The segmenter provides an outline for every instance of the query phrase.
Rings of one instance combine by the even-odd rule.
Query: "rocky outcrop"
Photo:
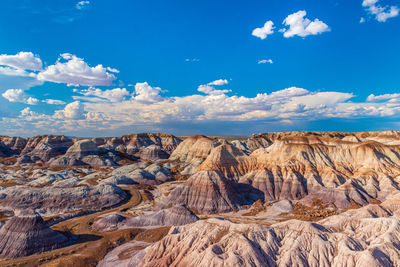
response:
[[[5,223],[5,224],[0,230],[0,258],[14,258],[29,255],[59,248],[68,244],[68,239],[60,233],[53,230],[47,226],[39,214],[30,209],[25,210],[17,210],[15,216]]]
[[[170,155],[166,152],[160,147],[156,145],[152,145],[145,147],[141,148],[139,154],[138,152],[138,157],[143,160],[154,161],[156,161],[162,159],[168,159]]]
[[[114,213],[106,216],[99,219],[93,223],[92,227],[94,230],[102,232],[109,231],[117,230],[120,226],[126,222],[127,218],[119,214]]]
[[[106,184],[104,183],[119,184],[138,184],[155,185],[163,183],[174,179],[170,171],[170,170],[156,163],[151,164],[149,165],[140,163],[142,164],[138,164],[128,165],[115,170],[109,178],[104,179],[99,183]]]
[[[397,132],[393,133],[359,133],[351,134],[337,133],[301,132],[299,133],[282,133],[258,135],[257,138],[265,138],[268,142],[268,147],[255,150],[249,157],[255,162],[246,174],[239,178],[239,182],[249,184],[264,193],[264,199],[270,201],[280,199],[295,199],[304,198],[304,202],[311,202],[315,198],[334,203],[341,209],[348,208],[354,203],[364,206],[372,201],[383,201],[390,193],[399,191],[397,179],[400,175],[400,146],[396,145]]]
[[[242,195],[237,189],[236,185],[232,180],[225,178],[219,171],[200,171],[193,175],[182,185],[173,190],[164,202],[164,206],[172,206],[176,204],[184,205],[197,213],[219,213],[228,212],[239,209],[246,202]]]
[[[50,166],[82,166],[86,165],[93,166],[112,166],[116,165],[114,160],[118,161],[120,158],[113,159],[114,154],[101,153],[101,150],[96,146],[95,142],[89,139],[83,139],[75,142],[66,152],[63,156],[54,159],[48,162]]]
[[[107,231],[119,229],[132,228],[138,227],[142,227],[169,226],[174,226],[183,225],[195,222],[200,219],[196,215],[185,207],[186,206],[177,205],[171,208],[165,209],[145,215],[141,216],[134,217],[129,219],[117,214],[112,214],[102,218],[96,221],[92,226],[95,230],[100,231]]]
[[[192,136],[184,140],[174,151],[169,158],[170,166],[172,166],[179,170],[183,174],[191,174],[197,171],[198,166],[205,160],[210,153],[213,148],[220,144],[218,140],[210,138],[200,135],[195,135],[197,136]]]
[[[115,150],[125,154],[132,155],[136,154],[140,149],[142,147],[146,147],[152,145],[156,145],[169,154],[171,154],[179,144],[181,141],[181,139],[169,134],[161,133],[142,133],[138,134],[133,134],[125,135],[121,137],[114,137],[107,141],[106,146],[115,149]]]
[[[122,202],[127,199],[127,195],[121,188],[108,184],[103,184],[101,185],[91,187],[83,186],[71,188],[51,187],[34,188],[27,186],[22,186],[10,187],[0,192],[0,206],[4,209],[22,209],[27,208],[34,209],[47,216],[58,214],[70,213],[84,211],[86,212],[99,210],[113,206]]]
[[[167,236],[145,250],[145,254],[141,261],[141,266],[298,266],[400,266],[400,255],[397,245],[400,241],[400,222],[398,218],[358,219],[352,219],[342,216],[334,216],[329,219],[318,224],[293,220],[273,225],[269,227],[250,224],[235,224],[226,220],[210,219],[187,225],[173,227]]]
[[[198,167],[198,171],[218,171],[224,174],[225,177],[233,178],[237,178],[249,172],[253,167],[256,162],[254,158],[248,157],[245,153],[234,146],[227,144],[222,144],[212,149],[210,153],[204,162]]]
[[[136,159],[135,155],[139,153],[142,159],[146,160],[155,161],[161,159],[167,159],[181,141],[181,139],[170,134],[156,133],[143,133],[139,134],[131,134],[120,137],[108,138],[94,138],[82,140],[78,139],[74,139],[61,135],[43,135],[25,139],[17,137],[0,136],[0,157],[4,158],[7,157],[18,156],[17,164],[23,164],[46,163],[51,162],[51,166],[81,166],[85,165],[96,166],[113,166],[123,159],[130,161]]]
[[[45,135],[43,136],[37,136],[29,139],[21,153],[23,155],[31,157],[33,162],[36,159],[40,159],[41,161],[46,162],[51,159],[57,156],[64,154],[73,143],[73,139],[60,135]]]
[[[26,145],[27,142],[26,139],[20,137],[16,137],[0,136],[0,156],[3,157],[9,157],[11,156],[20,154]]]

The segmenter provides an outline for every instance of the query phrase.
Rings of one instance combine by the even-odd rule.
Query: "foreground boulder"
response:
[[[27,210],[18,210],[15,215],[8,221],[5,224],[0,230],[0,258],[16,258],[59,248],[68,244],[68,239],[60,233],[53,230],[47,226],[39,214],[35,213],[32,209]]]

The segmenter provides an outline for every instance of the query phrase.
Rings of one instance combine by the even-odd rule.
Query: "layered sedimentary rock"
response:
[[[29,138],[24,148],[21,152],[22,155],[24,155],[24,159],[27,163],[28,160],[27,157],[29,157],[32,162],[39,160],[46,162],[51,159],[57,156],[64,154],[73,143],[73,139],[60,135],[46,135],[42,136],[38,136],[31,138]]]
[[[218,140],[204,136],[200,135],[195,135],[197,136],[192,136],[184,140],[174,151],[171,155],[169,159],[170,165],[175,167],[177,169],[183,174],[191,174],[197,171],[198,166],[205,160],[210,153],[213,148],[220,144]]]
[[[138,153],[138,157],[143,160],[156,161],[162,159],[168,159],[170,155],[160,147],[156,145],[151,145],[140,149],[140,152]]]
[[[121,137],[116,137],[112,138],[106,142],[107,146],[111,147],[120,152],[132,155],[136,154],[140,149],[142,147],[146,147],[152,145],[158,146],[162,149],[169,154],[178,146],[181,141],[182,140],[170,134],[160,133],[142,133],[138,134],[133,134],[125,135]]]
[[[141,266],[400,266],[400,256],[397,245],[400,241],[400,222],[399,218],[353,219],[342,216],[334,216],[329,219],[318,224],[293,220],[273,225],[269,227],[250,224],[235,224],[225,220],[210,219],[183,226],[173,227],[167,236],[146,250],[141,262]]]
[[[126,222],[127,218],[119,214],[114,213],[106,216],[99,219],[93,223],[92,228],[97,231],[110,231],[117,230],[119,226],[120,226]]]
[[[193,175],[182,185],[173,190],[165,201],[164,206],[170,206],[177,204],[183,205],[199,213],[218,213],[227,212],[239,209],[241,205],[245,204],[245,200],[238,190],[235,184],[232,180],[225,178],[222,173],[215,171],[200,171]]]
[[[327,202],[333,202],[340,208],[347,208],[354,202],[360,205],[364,205],[374,200],[383,201],[390,193],[400,190],[397,185],[400,173],[400,146],[396,145],[397,132],[392,135],[380,133],[360,133],[348,135],[337,133],[322,133],[293,133],[267,134],[257,138],[267,138],[270,145],[266,148],[260,148],[254,151],[250,156],[256,163],[251,171],[240,177],[239,182],[247,183],[264,192],[266,200],[306,198],[303,200],[310,202],[314,198],[318,198]]]
[[[102,218],[98,220],[93,224],[93,228],[99,231],[108,231],[117,229],[132,228],[136,227],[161,226],[172,226],[183,225],[195,222],[200,219],[196,215],[185,207],[186,206],[177,205],[173,207],[150,213],[146,215],[134,217],[129,219],[117,214],[113,214]]]
[[[104,154],[100,155],[101,150],[97,147],[95,142],[89,139],[83,139],[75,142],[66,152],[63,156],[54,159],[48,162],[50,166],[80,166],[84,165],[97,166],[111,166],[116,165],[115,161],[112,158],[113,155]],[[119,160],[119,158],[116,159]]]
[[[198,167],[198,171],[213,171],[211,170],[219,171],[224,174],[225,177],[233,178],[234,177],[239,177],[247,173],[251,170],[256,162],[254,158],[248,157],[245,153],[234,146],[227,144],[222,144],[212,149],[210,153],[202,164]]]
[[[147,164],[139,163],[125,166],[117,169],[111,174],[109,178],[104,179],[99,183],[124,184],[140,184],[155,185],[163,183],[169,181],[173,179],[170,170],[156,163],[148,165]]]
[[[122,202],[127,199],[127,195],[121,188],[108,184],[103,184],[101,185],[91,187],[83,186],[71,188],[52,187],[34,188],[27,186],[22,186],[10,187],[0,192],[0,207],[4,209],[21,209],[26,208],[35,209],[49,216],[55,214],[61,214],[70,212],[89,211],[99,210],[113,206]]]
[[[20,154],[26,145],[27,142],[26,139],[20,137],[16,137],[0,136],[0,156],[3,157],[9,157],[11,156]]]
[[[68,244],[68,239],[60,233],[53,230],[47,226],[39,214],[30,209],[26,209],[24,210],[17,210],[15,216],[5,223],[5,224],[0,230],[0,258],[14,258],[33,254],[59,248]]]
[[[135,156],[138,152],[143,159],[154,161],[160,159],[167,159],[181,141],[181,139],[170,134],[156,133],[142,133],[140,134],[131,134],[120,137],[108,138],[95,138],[82,140],[74,139],[61,135],[45,135],[24,139],[25,138],[2,136],[0,138],[0,157],[5,158],[7,157],[18,156],[17,164],[49,163],[53,166],[79,166],[83,165],[98,166],[108,166],[115,165],[123,159],[132,160],[136,159]]]

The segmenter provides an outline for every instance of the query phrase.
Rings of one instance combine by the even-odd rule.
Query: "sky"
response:
[[[118,136],[129,133],[146,132],[166,132],[178,135],[247,135],[263,132],[301,130],[342,131],[400,130],[400,0],[251,0],[247,1],[237,0],[151,0],[141,1],[119,0],[1,0],[0,5],[0,135],[31,136],[42,134],[63,134],[71,136]]]

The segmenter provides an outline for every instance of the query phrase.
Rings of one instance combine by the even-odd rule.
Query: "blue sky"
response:
[[[29,136],[37,134],[56,133],[83,136],[99,136],[120,135],[130,132],[163,131],[181,135],[202,134],[215,135],[246,135],[258,132],[296,130],[323,130],[352,131],[400,129],[398,119],[400,114],[399,73],[400,67],[399,0],[263,1],[139,1],[117,0],[65,1],[2,0],[0,4],[0,134]]]

